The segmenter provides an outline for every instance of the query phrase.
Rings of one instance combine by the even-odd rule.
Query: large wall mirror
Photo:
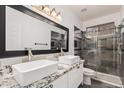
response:
[[[31,48],[32,49],[34,54],[54,53],[55,53],[59,52],[60,48],[64,48],[63,49],[66,53],[68,50],[68,43],[69,33],[69,29],[59,24],[54,22],[35,12],[23,6],[17,5],[13,5],[9,6],[0,6],[0,45],[0,57],[8,57],[21,56],[26,55],[27,52],[26,51],[27,48]]]

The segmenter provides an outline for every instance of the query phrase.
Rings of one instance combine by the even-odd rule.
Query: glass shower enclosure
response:
[[[108,23],[100,25],[89,27],[88,27],[83,36],[82,41],[81,58],[85,59],[86,62],[85,62],[84,66],[92,69],[96,71],[97,72],[105,73],[108,74],[113,75],[120,76],[120,68],[119,49],[118,44],[120,36],[118,35],[120,35],[117,30],[114,24],[114,22],[110,22],[112,23]]]

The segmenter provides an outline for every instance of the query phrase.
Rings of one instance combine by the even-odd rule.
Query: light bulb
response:
[[[48,14],[50,14],[50,9],[48,5],[45,5],[43,9],[44,12]]]
[[[61,21],[62,19],[62,18],[60,14],[60,11],[57,15],[57,19]]]
[[[56,13],[55,8],[53,8],[50,15],[54,17],[56,17],[57,14]]]

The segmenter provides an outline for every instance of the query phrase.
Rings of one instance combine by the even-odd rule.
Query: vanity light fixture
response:
[[[56,17],[57,14],[55,8],[53,8],[50,14],[51,16]]]
[[[41,12],[42,12],[48,15],[56,20],[57,20],[61,21],[62,19],[61,14],[60,16],[60,12],[57,13],[55,8],[51,9],[50,9],[49,5],[33,5],[31,6],[35,8]]]
[[[49,15],[51,10],[50,9],[48,5],[44,5],[43,7],[42,5],[43,9],[42,10],[47,14]]]
[[[57,15],[57,19],[61,21],[62,19],[62,18],[60,14],[60,11]]]

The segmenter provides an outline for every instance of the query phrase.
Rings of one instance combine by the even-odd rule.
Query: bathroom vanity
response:
[[[72,68],[70,71],[68,71],[62,76],[51,83],[44,87],[47,88],[52,88],[50,87],[57,88],[76,88],[80,85],[83,80],[83,63],[80,63],[80,64],[73,67]]]
[[[12,73],[8,74],[8,76],[4,77],[3,76],[2,85],[0,87],[13,88],[77,88],[83,80],[83,66],[84,60],[80,61],[81,62],[68,66],[70,65],[63,65],[61,69],[59,69],[55,72],[35,82],[31,84],[25,86],[21,86],[15,79]]]

